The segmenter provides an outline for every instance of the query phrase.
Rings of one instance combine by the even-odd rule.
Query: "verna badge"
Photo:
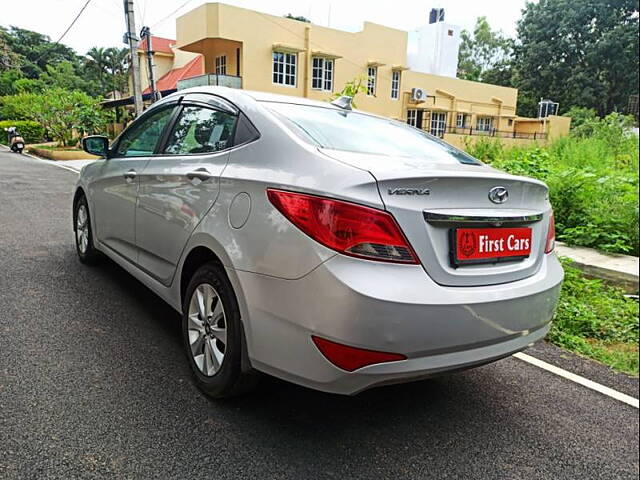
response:
[[[488,196],[491,202],[498,204],[502,204],[508,200],[509,196],[508,190],[502,186],[497,186],[490,189]]]
[[[430,195],[430,189],[424,188],[388,188],[388,195]]]

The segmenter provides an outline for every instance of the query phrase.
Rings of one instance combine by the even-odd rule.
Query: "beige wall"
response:
[[[156,52],[153,58],[155,66],[155,77],[156,81],[161,77],[174,68],[174,57],[170,55]],[[147,55],[143,52],[139,51],[140,70],[141,78],[141,87],[143,91],[149,86],[148,67]]]
[[[553,140],[568,135],[570,130],[571,118],[564,116],[558,116],[552,115],[548,117],[548,136],[549,140]]]

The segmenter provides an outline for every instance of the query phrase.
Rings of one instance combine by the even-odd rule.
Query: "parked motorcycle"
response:
[[[16,153],[22,153],[25,146],[25,142],[22,136],[21,137],[16,128],[16,127],[5,128],[5,131],[7,131],[10,150]]]

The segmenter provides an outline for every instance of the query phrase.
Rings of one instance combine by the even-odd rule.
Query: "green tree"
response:
[[[76,73],[74,66],[69,61],[62,61],[54,65],[46,65],[46,73],[40,76],[40,80],[50,89],[79,90],[86,92],[97,93],[101,90],[97,84],[92,84]]]
[[[15,69],[10,69],[0,73],[0,96],[7,95],[11,95],[18,92],[16,91],[15,84],[16,81],[22,78],[22,74],[19,70]]]
[[[514,42],[500,31],[493,31],[485,16],[477,18],[473,33],[466,30],[461,31],[461,41],[458,68],[458,77],[464,79],[508,86],[512,86],[512,59]]]
[[[41,75],[46,72],[47,65],[54,65],[62,61],[68,61],[76,66],[80,66],[80,57],[70,48],[64,45],[52,42],[48,36],[36,32],[12,26],[8,29],[0,28],[0,37],[3,41],[17,57],[20,69],[26,78],[37,78]]]
[[[108,88],[115,96],[116,92],[124,92],[128,86],[129,62],[129,51],[126,47],[121,49],[112,47],[105,50],[106,67],[110,80]]]
[[[515,51],[515,81],[520,90],[519,102],[520,110],[529,115],[535,115],[537,103],[540,97],[550,98],[560,103],[561,111],[577,106],[595,109],[601,117],[612,111],[621,111],[626,107],[630,93],[637,93],[639,77],[638,18],[638,0],[540,0],[540,3],[527,3],[518,26],[518,44]]]
[[[87,53],[84,64],[85,64],[85,71],[97,81],[102,91],[104,92],[108,91],[108,87],[106,84],[105,79],[107,75],[106,68],[107,70],[107,60],[104,47],[92,47]]]

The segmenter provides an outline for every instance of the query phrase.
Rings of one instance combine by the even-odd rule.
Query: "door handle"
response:
[[[213,173],[212,175],[206,168],[199,168],[195,170],[187,173],[186,175],[188,179],[192,180],[196,178],[202,181],[205,181],[213,177]]]
[[[129,170],[123,174],[124,178],[128,180],[132,180],[136,178],[137,174],[135,170],[133,169],[131,169]]]

